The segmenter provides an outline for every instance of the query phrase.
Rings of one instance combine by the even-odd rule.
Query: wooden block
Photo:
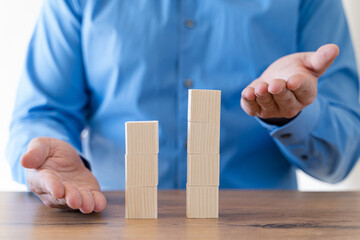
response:
[[[188,121],[195,122],[213,122],[217,123],[220,122],[221,95],[221,91],[217,90],[199,90],[191,89],[188,93]]]
[[[191,154],[193,153],[202,154],[219,154],[220,134],[220,123],[206,123],[188,122],[188,135],[187,148],[187,152]]]
[[[151,187],[126,186],[125,186],[125,218],[157,218],[157,186]]]
[[[159,148],[158,125],[158,121],[133,121],[131,122],[126,122],[125,125],[126,147],[126,154],[153,154],[159,152]]]
[[[187,185],[192,186],[219,186],[219,154],[188,154],[187,161]]]
[[[219,187],[202,187],[188,186],[187,184],[186,191],[186,214],[188,218],[218,218],[219,212]]]
[[[125,157],[125,179],[126,185],[131,186],[158,186],[158,154],[136,154],[132,155],[126,154]]]

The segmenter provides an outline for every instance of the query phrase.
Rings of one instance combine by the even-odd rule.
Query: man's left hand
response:
[[[322,45],[316,52],[305,52],[297,53],[285,56],[279,59],[270,65],[259,78],[255,80],[242,91],[241,106],[246,113],[252,116],[256,116],[262,119],[283,118],[291,119],[297,115],[307,106],[313,102],[317,94],[317,85],[318,79],[327,69],[333,62],[339,53],[339,48],[334,44]]]

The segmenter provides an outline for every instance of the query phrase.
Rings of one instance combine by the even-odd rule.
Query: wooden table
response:
[[[185,214],[185,191],[159,191],[158,213],[158,219],[152,220],[134,220],[124,219],[124,192],[107,192],[108,206],[104,212],[85,215],[75,211],[55,209],[50,209],[45,206],[32,193],[0,193],[0,239],[152,239],[360,239],[360,192],[330,193],[307,193],[292,191],[220,191],[220,219],[186,219]]]

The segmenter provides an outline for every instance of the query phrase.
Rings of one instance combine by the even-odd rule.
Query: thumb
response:
[[[306,60],[307,60],[307,65],[314,71],[320,75],[322,75],[330,66],[338,55],[339,55],[339,48],[337,45],[333,44],[327,44],[322,46],[315,52],[308,53]]]
[[[35,169],[41,167],[44,163],[48,157],[50,153],[50,140],[47,138],[41,137],[43,138],[36,138],[31,141],[28,146],[27,152],[22,156],[21,161],[21,165],[26,168]]]

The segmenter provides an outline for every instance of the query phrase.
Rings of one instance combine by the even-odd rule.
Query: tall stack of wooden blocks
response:
[[[157,196],[158,174],[158,158],[159,148],[158,125],[158,121],[138,121],[136,122],[126,122],[125,125],[126,146],[125,165],[125,180],[126,184],[125,189],[125,218],[157,218]]]
[[[186,214],[188,218],[218,218],[219,198],[219,161],[220,157],[219,153],[220,137],[220,119],[221,97],[221,91],[215,90],[189,90],[188,107],[188,133],[187,150],[188,154],[187,163],[186,207]]]

